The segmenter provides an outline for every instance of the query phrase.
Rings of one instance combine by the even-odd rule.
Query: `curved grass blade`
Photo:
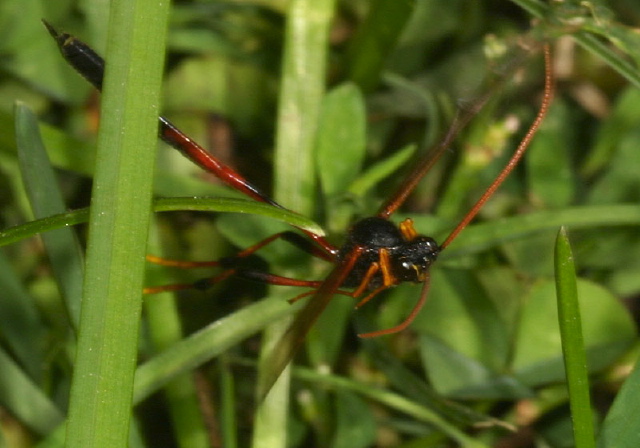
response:
[[[585,206],[579,206],[558,210],[536,212],[525,215],[516,216],[492,222],[483,223],[468,227],[439,258],[443,260],[470,253],[478,252],[501,243],[515,239],[531,233],[557,228],[564,225],[574,228],[585,228],[603,226],[624,226],[640,224],[640,207],[636,205],[621,205]],[[419,217],[414,219],[417,228],[427,227],[429,222]]]
[[[229,213],[249,213],[275,219],[320,235],[324,235],[323,229],[310,219],[296,213],[247,199],[219,198],[164,198],[154,200],[153,209],[157,212],[184,211],[195,211]],[[0,233],[0,247],[46,232],[65,227],[84,223],[89,220],[89,209],[81,209],[73,211],[50,216],[6,229]]]
[[[229,316],[216,321],[185,339],[173,345],[139,367],[136,373],[134,392],[134,403],[138,403],[157,390],[178,374],[191,370],[223,352],[249,336],[254,334],[272,322],[297,311],[299,306],[292,306],[280,297],[267,300],[262,300],[252,305],[247,306]]]
[[[433,426],[464,447],[473,448],[489,448],[486,444],[471,437],[427,406],[415,400],[409,399],[406,394],[399,394],[384,389],[374,388],[367,384],[335,375],[320,374],[309,369],[297,367],[294,370],[294,376],[309,381],[356,392],[396,411],[410,415]]]

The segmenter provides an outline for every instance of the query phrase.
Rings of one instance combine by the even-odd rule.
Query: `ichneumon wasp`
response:
[[[305,287],[310,290],[295,297],[292,301],[312,295],[270,356],[271,373],[260,386],[261,397],[267,393],[303,342],[307,333],[334,295],[341,294],[358,299],[356,307],[362,306],[379,293],[402,282],[423,283],[419,299],[405,320],[394,327],[358,335],[365,338],[385,335],[401,331],[410,325],[426,301],[430,285],[429,269],[441,253],[473,219],[485,203],[495,192],[521,159],[548,111],[554,90],[550,50],[548,44],[544,47],[545,73],[543,99],[537,115],[509,161],[474,205],[442,243],[437,243],[433,238],[419,234],[410,219],[405,219],[398,227],[388,219],[402,205],[420,181],[450,146],[458,134],[487,102],[492,95],[492,90],[480,98],[468,110],[458,115],[439,143],[418,160],[413,169],[390,198],[385,201],[375,216],[361,219],[350,227],[342,247],[336,247],[322,236],[303,229],[299,229],[307,238],[296,232],[288,231],[274,235],[238,253],[235,257],[213,262],[175,261],[149,256],[149,261],[163,265],[187,268],[193,267],[218,266],[223,268],[222,273],[194,284],[170,285],[146,289],[146,293],[191,288],[205,288],[233,275],[251,280],[278,285]],[[238,267],[238,261],[252,254],[277,239],[283,239],[312,255],[334,264],[333,268],[324,280],[300,280],[254,270],[246,270]],[[203,169],[213,174],[229,186],[256,200],[280,208],[284,208],[238,173],[215,158],[166,119],[159,117],[159,137]],[[83,76],[100,91],[102,86],[104,60],[88,46],[68,33],[58,33],[49,23],[43,22],[57,43],[65,59]]]

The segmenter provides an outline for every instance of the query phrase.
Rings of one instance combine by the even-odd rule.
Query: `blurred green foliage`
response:
[[[498,78],[513,50],[547,38],[553,47],[558,89],[552,109],[523,161],[475,220],[445,252],[433,271],[429,302],[407,332],[369,341],[357,340],[355,333],[393,326],[404,318],[419,294],[419,287],[403,284],[354,312],[348,299],[337,297],[309,336],[307,356],[301,356],[294,371],[287,437],[270,446],[377,447],[480,446],[573,446],[554,286],[554,239],[560,225],[568,226],[578,277],[578,294],[600,447],[637,447],[638,423],[623,416],[637,416],[637,346],[638,300],[640,296],[640,44],[640,4],[632,0],[543,2],[532,0],[439,1],[435,0],[345,0],[337,3],[330,33],[324,96],[313,153],[313,220],[322,224],[337,245],[352,219],[373,214],[405,174],[412,146],[420,154],[438,140],[458,109],[465,110],[483,93],[485,78]],[[287,45],[287,2],[281,0],[241,1],[174,1],[170,25],[163,113],[198,141],[268,192],[279,172],[272,170],[284,49]],[[14,103],[20,100],[39,115],[39,129],[68,209],[87,207],[98,111],[97,96],[64,62],[41,24],[41,18],[103,50],[108,13],[104,2],[89,0],[4,0],[0,5],[0,220],[2,230],[31,220],[34,213],[24,188],[16,154]],[[147,333],[141,334],[140,359],[152,361],[140,368],[137,416],[147,446],[199,446],[180,431],[177,437],[164,429],[173,410],[155,394],[171,374],[201,365],[206,400],[215,410],[213,435],[224,446],[249,446],[254,419],[256,332],[271,319],[291,311],[260,304],[270,297],[281,302],[298,294],[230,279],[206,292],[184,291],[176,302],[187,339],[158,356]],[[26,239],[3,247],[0,253],[0,403],[5,413],[0,430],[6,446],[32,446],[50,436],[65,414],[73,360],[75,318],[64,304],[67,291],[52,271],[65,270],[65,262],[48,256],[39,239]],[[414,217],[417,229],[442,241],[504,164],[535,115],[543,81],[540,53],[532,49],[514,78],[502,83],[488,106],[471,124],[394,218]],[[227,256],[287,226],[254,215],[175,213],[160,215],[153,250],[175,259],[208,260]],[[177,153],[160,144],[156,183],[157,196],[235,196]],[[261,250],[258,268],[320,280],[328,267],[282,243]],[[209,275],[209,271],[181,272],[150,266],[150,284],[188,282]],[[77,245],[83,245],[83,227],[78,227]],[[35,133],[29,126],[17,132]]]

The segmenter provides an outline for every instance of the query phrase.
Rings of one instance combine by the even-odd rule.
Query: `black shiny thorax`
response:
[[[410,232],[406,233],[393,223],[380,217],[369,217],[356,222],[350,229],[345,242],[338,254],[338,259],[343,260],[353,255],[358,246],[362,251],[350,272],[343,283],[343,287],[359,287],[373,263],[387,264],[384,268],[389,270],[391,277],[391,283],[384,286],[391,286],[403,282],[423,282],[430,266],[437,258],[440,248],[434,239],[426,236],[414,234]],[[366,290],[373,290],[384,284],[382,266],[369,281]],[[408,227],[413,228],[410,221],[406,221]],[[381,256],[381,252],[386,252],[386,256]]]

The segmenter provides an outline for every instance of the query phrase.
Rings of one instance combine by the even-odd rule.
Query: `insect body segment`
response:
[[[360,287],[363,278],[370,277],[365,290],[375,290],[381,286],[390,287],[402,282],[422,282],[430,266],[437,258],[440,248],[434,239],[417,234],[410,220],[406,220],[398,227],[387,220],[377,217],[370,217],[359,221],[353,226],[338,256],[342,259],[350,253],[356,245],[364,248],[356,263],[344,282],[342,287]],[[371,265],[378,267],[374,275],[366,275]]]

